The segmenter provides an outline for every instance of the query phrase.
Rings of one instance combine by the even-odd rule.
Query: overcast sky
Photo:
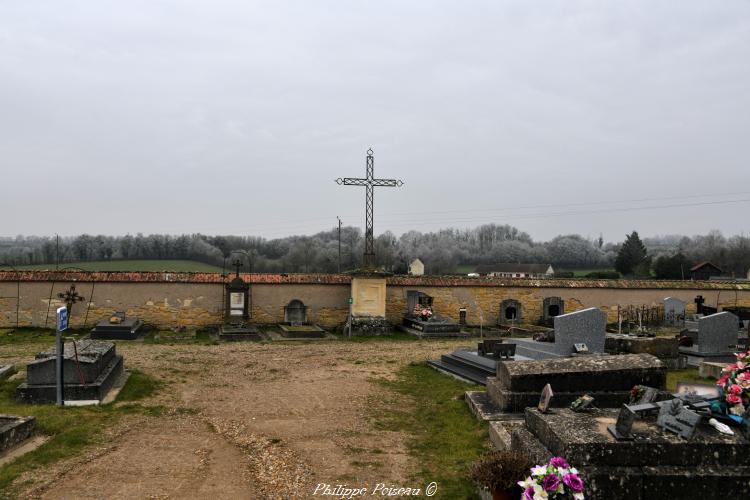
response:
[[[335,227],[338,214],[347,225],[364,225],[364,188],[337,186],[335,177],[364,175],[366,148],[375,149],[375,176],[404,179],[405,187],[376,189],[375,232],[470,227],[489,222],[514,224],[539,240],[570,232],[617,241],[634,228],[644,235],[722,230],[725,234],[750,233],[750,1],[599,2],[405,1],[130,1],[0,0],[0,234],[163,233],[251,234],[274,237]]]

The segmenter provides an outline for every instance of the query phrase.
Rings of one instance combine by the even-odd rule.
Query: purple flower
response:
[[[523,500],[533,500],[534,494],[534,492],[533,487],[530,486],[524,491],[523,496]]]
[[[562,457],[554,457],[550,460],[549,464],[555,467],[565,468],[569,468],[570,467],[567,461]]]
[[[569,487],[574,493],[581,493],[584,489],[584,484],[578,475],[574,474],[566,474],[563,478],[563,483]]]
[[[543,478],[542,486],[545,491],[556,491],[560,484],[560,480],[558,476],[554,474],[550,474]]]

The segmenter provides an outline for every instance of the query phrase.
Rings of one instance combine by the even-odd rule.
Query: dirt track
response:
[[[65,498],[309,498],[318,483],[343,484],[371,487],[380,482],[404,485],[414,465],[406,451],[407,435],[374,430],[367,416],[374,411],[388,411],[384,400],[394,398],[372,379],[393,377],[398,368],[409,362],[433,358],[468,341],[321,343],[227,344],[216,346],[121,343],[117,349],[125,355],[126,368],[136,368],[165,382],[164,389],[144,404],[164,404],[169,410],[161,417],[127,416],[116,427],[107,431],[105,445],[41,471],[24,475],[19,481],[29,481],[22,491],[25,497]]]

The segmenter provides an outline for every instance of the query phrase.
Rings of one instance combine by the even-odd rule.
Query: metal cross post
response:
[[[236,277],[239,278],[240,274],[239,268],[240,269],[243,265],[240,259],[235,259],[232,264],[235,268],[236,266]]]
[[[374,187],[399,187],[403,185],[403,181],[394,179],[378,179],[374,178],[374,159],[372,147],[367,151],[366,162],[366,178],[337,178],[336,183],[340,185],[366,186],[366,217],[365,240],[365,249],[363,263],[363,267],[367,269],[374,269],[375,263],[373,226],[374,218]]]

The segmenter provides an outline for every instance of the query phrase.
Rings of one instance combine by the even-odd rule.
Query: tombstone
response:
[[[655,357],[647,354],[636,355],[592,356],[538,360],[520,360],[498,363],[496,377],[487,379],[487,391],[490,398],[500,411],[511,413],[523,412],[524,408],[537,406],[540,393],[548,383],[555,390],[551,407],[561,408],[567,406],[580,397],[587,394],[593,397],[599,407],[617,408],[630,401],[631,389],[636,385],[651,386],[663,391],[665,386],[667,369],[663,363]]]
[[[721,434],[707,424],[701,422],[691,429],[696,420],[695,416],[673,407],[671,401],[666,401],[664,412],[673,417],[671,422],[662,421],[674,430],[690,436],[689,440],[661,427],[656,412],[650,412],[637,418],[637,424],[632,425],[636,415],[621,412],[619,408],[598,408],[586,413],[577,413],[565,408],[544,414],[533,408],[526,409],[521,423],[510,430],[510,452],[531,452],[532,463],[545,463],[553,456],[561,456],[584,473],[586,498],[614,500],[745,498],[750,480],[750,460],[746,451],[750,442],[738,432],[731,436]],[[605,422],[627,434],[632,427],[630,440],[615,440],[606,427]]]
[[[546,325],[552,325],[554,321],[554,317],[564,314],[564,301],[559,297],[548,297],[543,300],[542,313],[542,323]]]
[[[93,400],[101,401],[123,373],[123,356],[117,354],[114,343],[95,340],[82,340],[65,343],[63,353],[63,397],[64,401]],[[35,360],[27,364],[27,381],[16,388],[16,401],[20,403],[56,403],[56,350],[53,346],[49,351],[38,353]]]
[[[17,445],[31,437],[35,427],[36,421],[35,417],[31,416],[24,417],[20,416],[0,414],[0,456],[7,450]]]
[[[240,263],[236,263],[237,271],[235,278],[225,285],[224,321],[219,330],[219,339],[231,341],[252,340],[262,340],[263,337],[256,327],[249,324],[250,314],[250,286],[240,277],[239,270]]]
[[[697,331],[686,332],[693,340],[693,346],[680,346],[680,353],[687,356],[689,366],[699,366],[702,361],[721,362],[731,362],[735,360],[734,352],[738,339],[738,317],[729,312],[722,312],[699,318]]]
[[[522,305],[518,300],[512,299],[507,299],[502,301],[500,307],[499,324],[503,325],[512,324],[517,324],[521,323],[523,318],[522,311]]]
[[[590,308],[554,317],[554,342],[545,342],[528,339],[513,339],[517,346],[516,354],[531,359],[544,359],[556,357],[566,357],[583,351],[582,347],[575,344],[585,344],[585,350],[589,353],[603,353],[605,349],[606,327],[607,318],[605,313],[596,308]]]
[[[90,332],[90,338],[101,340],[134,340],[138,338],[142,331],[143,324],[141,320],[137,318],[127,318],[124,312],[115,312],[109,318],[99,322]]]
[[[293,325],[301,325],[307,323],[307,308],[302,301],[295,299],[290,301],[288,305],[284,307],[284,322]]]
[[[439,316],[433,309],[433,298],[425,293],[410,289],[407,293],[407,310],[403,318],[401,330],[411,333],[419,337],[463,337],[468,335],[461,331],[460,325]]]
[[[686,302],[680,299],[673,297],[667,297],[663,300],[664,304],[664,324],[670,326],[681,326],[685,324]]]

